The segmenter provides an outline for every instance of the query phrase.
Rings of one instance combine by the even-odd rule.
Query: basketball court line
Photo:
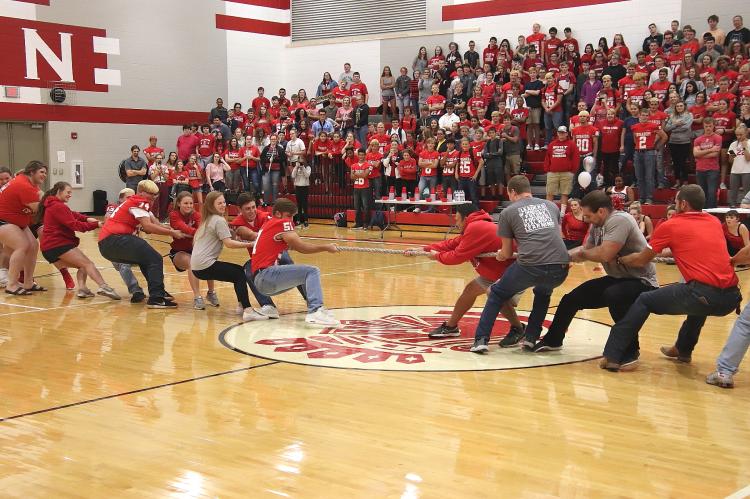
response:
[[[15,415],[0,418],[0,423],[26,417],[55,411],[67,408],[79,406],[123,396],[141,393],[161,388],[169,387],[187,383],[216,377],[231,374],[248,371],[258,368],[280,363],[280,361],[267,362],[267,363],[240,368],[196,377],[133,390],[99,397],[52,407]]]
[[[750,497],[750,485],[747,486],[741,489],[726,497],[725,499],[745,499],[749,497]]]
[[[12,307],[17,307],[31,309],[38,310],[36,311],[49,310],[45,308],[44,308],[25,305],[8,303],[9,302],[0,302],[0,305],[4,305]]]

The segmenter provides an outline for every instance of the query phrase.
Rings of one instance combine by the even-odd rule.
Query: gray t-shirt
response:
[[[501,237],[516,239],[518,247],[517,263],[527,266],[561,264],[569,264],[569,256],[561,235],[560,224],[560,212],[556,205],[549,201],[530,197],[521,199],[513,203],[501,212],[498,228],[498,233]]]
[[[624,256],[642,251],[648,244],[633,217],[622,211],[615,211],[610,214],[601,227],[593,226],[591,227],[587,244],[595,247],[600,245],[605,241],[612,241],[623,245],[617,256]],[[627,267],[614,261],[602,264],[608,276],[619,278],[637,278],[654,287],[658,287],[658,282],[656,276],[656,269],[654,263],[650,262],[644,267]]]
[[[203,270],[214,264],[217,260],[221,252],[223,245],[223,240],[227,238],[231,238],[231,233],[227,222],[223,217],[216,215],[211,215],[204,221],[196,234],[191,257],[191,270]]]

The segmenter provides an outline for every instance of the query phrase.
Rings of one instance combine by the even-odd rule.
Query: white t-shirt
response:
[[[305,148],[304,142],[301,139],[297,138],[296,139],[288,141],[286,147],[286,154],[290,162],[294,162],[301,161]]]
[[[747,160],[744,155],[746,147],[750,146],[750,139],[745,139],[744,144],[735,140],[729,147],[728,151],[732,151],[735,155],[733,161],[731,169],[731,174],[746,174],[750,173],[750,161]]]

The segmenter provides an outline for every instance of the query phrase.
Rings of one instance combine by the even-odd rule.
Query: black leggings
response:
[[[201,280],[214,280],[233,283],[237,299],[245,309],[251,307],[245,274],[243,269],[240,265],[220,261],[216,261],[209,267],[205,269],[192,271],[195,276]]]
[[[682,144],[677,144],[669,143],[668,145],[672,159],[674,174],[676,181],[687,181],[688,178],[687,163],[692,147],[690,143]]]
[[[298,209],[298,213],[296,216],[299,223],[306,223],[308,220],[308,198],[309,186],[295,186],[295,193],[297,201]]]
[[[163,274],[163,257],[144,240],[134,235],[110,235],[98,243],[101,255],[106,259],[112,262],[133,265],[138,265],[148,283],[149,297],[154,298],[163,298],[165,294]]]

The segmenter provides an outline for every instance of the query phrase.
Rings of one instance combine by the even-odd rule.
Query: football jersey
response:
[[[459,151],[455,149],[452,151],[447,151],[442,155],[445,159],[445,163],[443,167],[443,174],[452,176],[455,175],[456,168],[456,164],[459,156]]]
[[[465,179],[473,177],[476,172],[476,159],[472,157],[474,153],[472,149],[468,151],[461,151],[459,155],[458,162],[458,169],[459,177]]]
[[[263,228],[259,232],[252,251],[251,266],[253,273],[271,266],[276,265],[282,252],[288,249],[287,245],[279,236],[285,232],[294,232],[294,225],[291,219],[283,218],[272,218],[264,224]]]
[[[594,138],[599,136],[599,130],[595,127],[591,125],[579,125],[572,129],[572,136],[580,155],[593,154]]]
[[[100,232],[98,241],[100,241],[111,235],[121,235],[134,234],[139,226],[139,218],[150,217],[149,213],[150,209],[150,202],[146,199],[138,195],[133,195],[128,198],[116,208],[113,211],[110,217],[105,222]]]
[[[656,131],[660,129],[660,126],[650,122],[643,123],[638,123],[632,125],[631,129],[634,139],[635,149],[640,151],[647,150],[653,150],[655,147],[655,143],[657,136]]]
[[[367,172],[370,167],[370,163],[366,161],[362,163],[356,162],[350,165],[352,173],[360,174],[364,172]],[[365,189],[370,187],[369,176],[364,178],[352,178],[353,184],[354,189]]]

